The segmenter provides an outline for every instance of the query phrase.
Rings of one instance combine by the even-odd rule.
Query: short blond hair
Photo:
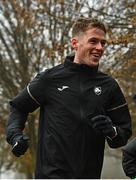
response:
[[[107,31],[105,26],[104,23],[103,23],[97,19],[93,18],[80,17],[80,18],[76,20],[77,21],[73,24],[72,29],[72,37],[73,37],[80,34],[81,33],[82,33],[88,30],[89,29],[94,28],[98,28],[102,30],[106,33]]]

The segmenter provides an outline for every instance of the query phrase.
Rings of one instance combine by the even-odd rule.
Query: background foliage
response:
[[[74,0],[13,0],[1,0],[0,3],[0,80],[0,157],[0,173],[7,170],[12,169],[24,174],[26,178],[32,178],[35,164],[36,147],[38,116],[38,111],[36,111],[29,116],[26,130],[31,139],[30,148],[26,155],[18,159],[14,157],[10,152],[10,148],[5,141],[5,127],[8,117],[9,112],[8,101],[17,94],[20,90],[24,88],[29,81],[33,78],[35,74],[42,70],[63,62],[66,54],[71,52],[70,42],[71,30],[71,26],[76,19],[80,16],[98,17],[107,24],[108,32],[108,43],[106,51],[101,63],[101,68],[108,73],[112,74],[119,82],[128,102],[133,122],[133,135],[136,135],[136,115],[135,106],[136,106],[132,100],[133,95],[136,90],[136,11],[136,4],[135,0],[124,0],[120,1],[106,0]]]

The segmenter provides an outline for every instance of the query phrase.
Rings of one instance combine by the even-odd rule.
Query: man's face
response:
[[[104,31],[98,28],[92,28],[88,30],[83,34],[83,33],[78,36],[75,37],[71,39],[71,44],[75,51],[75,57],[74,62],[77,63],[82,64],[86,64],[90,66],[98,66],[99,62],[100,59],[103,54],[105,47],[106,39],[105,37],[106,35]]]

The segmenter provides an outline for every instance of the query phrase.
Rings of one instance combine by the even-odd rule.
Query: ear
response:
[[[75,37],[71,39],[71,46],[72,46],[74,50],[77,50],[78,46],[78,42],[77,37],[76,39]]]

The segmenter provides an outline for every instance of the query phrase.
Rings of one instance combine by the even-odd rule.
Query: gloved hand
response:
[[[21,133],[16,135],[15,135],[13,139],[11,144],[12,146],[12,151],[14,155],[18,157],[24,154],[27,150],[29,146],[29,137],[28,136]]]
[[[103,115],[98,115],[92,118],[91,119],[92,126],[96,131],[101,132],[104,136],[109,138],[112,139],[117,135],[117,132],[115,127],[113,127],[111,119],[107,116]]]
[[[123,150],[122,163],[123,168],[126,175],[127,176],[131,178],[132,178],[136,177],[136,138],[134,138],[134,139],[130,141],[127,145],[123,147]]]
[[[124,151],[123,152],[122,163],[123,169],[126,175],[127,176],[131,178],[132,179],[136,177],[136,156],[132,156],[132,155]]]

